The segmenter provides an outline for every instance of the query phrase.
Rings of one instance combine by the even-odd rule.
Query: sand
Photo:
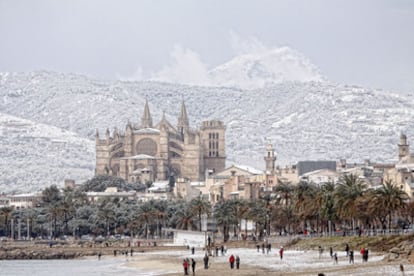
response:
[[[400,268],[400,263],[390,263],[383,260],[383,256],[373,253],[370,259],[367,263],[363,263],[359,254],[355,255],[355,264],[349,264],[349,261],[344,252],[338,252],[339,260],[336,265],[326,252],[319,259],[319,254],[315,251],[286,250],[282,261],[276,249],[268,254],[263,254],[253,249],[235,248],[228,251],[225,256],[213,257],[209,257],[210,265],[208,269],[204,269],[203,260],[204,253],[201,249],[194,255],[187,251],[180,251],[156,252],[135,254],[132,258],[130,257],[126,265],[131,268],[135,268],[141,272],[141,275],[184,275],[182,263],[184,258],[194,258],[197,262],[195,275],[307,275],[317,275],[322,272],[326,275],[402,275]],[[235,269],[230,269],[228,259],[231,254],[239,255],[241,259],[241,265],[239,270]],[[414,266],[409,263],[404,264],[405,275],[414,275]],[[189,267],[189,275],[193,275]]]

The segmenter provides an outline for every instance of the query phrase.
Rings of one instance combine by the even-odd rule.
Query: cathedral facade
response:
[[[120,177],[131,183],[141,182],[139,183],[153,182],[159,180],[168,180],[171,175],[177,178],[184,178],[194,181],[204,180],[207,171],[222,171],[225,167],[225,127],[222,121],[215,120],[203,121],[201,127],[195,130],[190,128],[186,108],[183,100],[181,110],[176,127],[172,126],[163,115],[161,121],[154,126],[147,101],[145,105],[140,127],[127,122],[124,134],[115,129],[111,135],[108,128],[104,137],[100,137],[97,130],[96,137],[96,175],[108,175]]]

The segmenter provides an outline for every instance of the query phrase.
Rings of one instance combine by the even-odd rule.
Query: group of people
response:
[[[349,244],[346,244],[345,247],[345,251],[346,255],[349,259],[349,263],[352,264],[354,264],[354,251],[351,249],[350,248]],[[367,262],[368,260],[368,249],[364,248],[362,248],[360,252],[362,257],[363,262]],[[331,246],[329,249],[331,258],[333,259],[335,264],[339,263],[338,262],[338,257],[336,251],[334,254]],[[321,246],[319,246],[319,256],[321,256]]]
[[[189,275],[188,272],[190,264],[191,266],[192,270],[192,274],[195,275],[195,272],[196,262],[192,257],[191,260],[191,264],[190,261],[187,257],[186,259],[183,260],[183,264],[184,272],[185,275]]]
[[[240,265],[240,259],[238,255],[237,254],[235,258],[234,255],[231,255],[229,258],[230,268],[233,269],[234,269],[234,263],[236,263],[236,269],[239,269]]]

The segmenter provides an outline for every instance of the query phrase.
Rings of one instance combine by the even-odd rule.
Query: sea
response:
[[[89,275],[94,276],[103,275],[101,276],[110,275],[134,276],[141,275],[158,275],[154,272],[144,271],[136,267],[130,267],[126,266],[126,261],[114,258],[103,258],[100,260],[93,258],[87,258],[85,259],[53,260],[0,260],[0,276],[58,276]]]

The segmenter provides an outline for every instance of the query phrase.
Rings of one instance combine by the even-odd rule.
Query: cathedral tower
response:
[[[225,169],[225,158],[226,160],[225,151],[225,132],[226,128],[222,121],[216,120],[211,120],[209,121],[203,121],[202,125],[200,129],[202,139],[203,143],[204,159],[205,169],[212,170],[215,172],[219,172]]]
[[[399,160],[400,160],[406,156],[408,156],[410,154],[409,151],[409,146],[407,142],[407,138],[405,134],[401,133],[400,138],[400,143],[398,145],[399,156]]]
[[[141,127],[144,128],[151,128],[153,127],[152,122],[152,118],[149,109],[148,103],[147,99],[145,103],[144,112],[141,121]]]
[[[180,117],[179,115],[177,126],[178,131],[182,136],[187,129],[188,131],[189,126],[189,122],[188,118],[185,104],[183,99],[181,106]]]
[[[272,146],[273,145],[269,143],[266,147],[266,154],[264,158],[266,165],[266,173],[268,173],[273,174],[275,170],[275,164],[276,158],[274,150]]]

